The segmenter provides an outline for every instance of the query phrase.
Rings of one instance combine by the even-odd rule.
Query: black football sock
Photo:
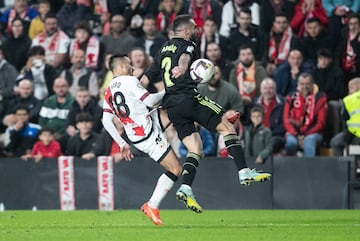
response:
[[[189,152],[187,155],[187,158],[184,164],[183,165],[183,173],[182,171],[183,180],[182,184],[185,184],[191,186],[194,180],[196,173],[197,170],[196,170],[199,165],[199,162],[201,158],[198,154]]]
[[[230,134],[226,136],[224,136],[224,139],[225,145],[229,154],[234,161],[238,171],[244,168],[247,168],[247,164],[245,159],[244,152],[243,148],[238,136],[234,134]]]

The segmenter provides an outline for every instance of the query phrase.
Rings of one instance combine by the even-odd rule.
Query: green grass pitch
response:
[[[95,240],[108,241],[114,240],[143,241],[224,241],[231,240],[257,241],[261,240],[266,241],[309,241],[324,240],[328,241],[337,240],[341,241],[350,240],[360,240],[360,210],[206,210],[199,215],[186,210],[162,210],[161,215],[164,225],[160,227],[155,225],[139,210],[118,210],[110,212],[100,211],[78,210],[76,211],[6,211],[0,213],[0,241],[7,241],[51,241],[55,240],[70,241],[91,241]]]

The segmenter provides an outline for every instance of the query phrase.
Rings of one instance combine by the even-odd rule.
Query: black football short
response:
[[[198,123],[202,126],[211,131],[215,132],[217,126],[221,121],[224,110],[221,106],[204,96],[198,94],[194,96],[189,95],[189,97],[184,99],[177,105],[171,107],[167,109],[168,116],[173,125],[177,132],[181,141],[184,137],[188,136],[197,131],[195,127],[194,122]]]

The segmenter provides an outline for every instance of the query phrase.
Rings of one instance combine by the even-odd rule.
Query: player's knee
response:
[[[231,134],[235,134],[236,132],[234,127],[231,123],[227,121],[227,119],[223,117],[221,122],[220,122],[216,128],[216,129],[219,133],[220,134],[224,136]]]

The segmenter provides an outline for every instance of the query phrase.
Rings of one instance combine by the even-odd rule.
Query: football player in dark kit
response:
[[[187,157],[183,167],[183,180],[182,184],[176,193],[177,199],[184,202],[187,208],[197,213],[203,212],[201,206],[197,203],[191,187],[196,174],[196,170],[203,155],[201,138],[195,127],[194,122],[197,122],[204,127],[212,131],[216,131],[223,135],[228,152],[235,163],[238,171],[240,182],[243,185],[248,185],[252,182],[259,182],[269,180],[272,174],[264,173],[260,173],[253,169],[248,169],[244,155],[243,148],[232,124],[224,114],[223,108],[206,97],[201,95],[197,91],[197,83],[191,78],[189,69],[191,64],[196,58],[197,47],[194,42],[198,36],[196,24],[190,15],[179,15],[174,19],[173,26],[174,35],[172,39],[166,42],[160,49],[154,64],[160,69],[160,74],[166,89],[166,93],[163,99],[163,108],[167,110],[168,116],[177,132],[180,139],[184,144],[188,151]]]

